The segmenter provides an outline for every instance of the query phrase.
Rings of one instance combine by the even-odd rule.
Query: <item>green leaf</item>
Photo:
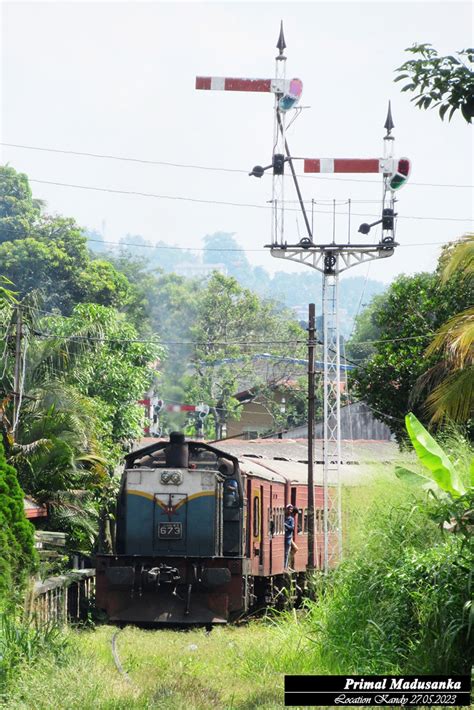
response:
[[[431,473],[431,477],[442,490],[456,497],[463,495],[465,491],[459,480],[452,463],[449,458],[443,450],[418,420],[414,414],[410,413],[405,416],[406,428],[416,453],[420,461]]]
[[[439,114],[442,120],[443,120],[446,113],[449,107],[449,104],[445,104],[440,107]]]
[[[398,76],[394,79],[394,82],[397,82],[407,78],[409,78],[409,74],[402,74]]]
[[[399,479],[412,485],[422,485],[433,480],[429,478],[404,467],[397,466],[395,469],[395,474]]]

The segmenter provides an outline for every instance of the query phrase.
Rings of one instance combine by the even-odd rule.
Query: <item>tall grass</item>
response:
[[[352,506],[348,539],[349,558],[323,583],[321,594],[316,602],[308,604],[308,629],[315,643],[314,663],[329,673],[469,673],[474,656],[474,611],[471,604],[473,588],[474,552],[472,541],[451,533],[444,533],[434,521],[438,503],[412,493],[389,474],[371,486],[347,492],[346,502]]]
[[[40,657],[51,655],[58,659],[66,649],[66,639],[60,630],[52,624],[37,626],[32,622],[22,621],[20,614],[10,610],[0,611],[0,700],[4,699],[16,679],[19,672],[24,666],[32,663]]]

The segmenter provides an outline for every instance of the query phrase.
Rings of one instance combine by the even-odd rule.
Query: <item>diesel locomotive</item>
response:
[[[201,441],[186,441],[181,433],[172,433],[169,441],[160,441],[130,453],[126,458],[117,504],[115,547],[112,554],[97,555],[96,606],[107,614],[109,620],[117,623],[170,624],[224,624],[256,607],[278,603],[287,598],[289,585],[303,593],[307,558],[307,483],[301,469],[295,474],[288,465],[284,471],[260,459],[245,460]],[[296,508],[295,542],[298,549],[291,562],[292,575],[284,570],[284,510],[289,502]],[[316,558],[318,564],[322,547],[322,486],[315,486]]]

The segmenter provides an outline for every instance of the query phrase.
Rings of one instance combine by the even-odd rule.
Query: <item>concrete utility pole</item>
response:
[[[17,419],[19,415],[19,410],[21,399],[20,391],[21,385],[21,352],[22,330],[22,310],[19,304],[16,308],[16,327],[15,350],[14,368],[13,399],[13,410],[12,431],[15,431],[17,424]]]
[[[315,565],[314,554],[315,541],[314,528],[314,515],[315,511],[314,500],[314,431],[315,409],[315,303],[310,303],[309,308],[308,331],[308,507],[307,511],[308,515],[307,522],[308,546],[308,570],[313,570]]]

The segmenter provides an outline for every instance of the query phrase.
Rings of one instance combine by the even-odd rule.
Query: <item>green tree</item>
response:
[[[43,319],[42,326],[46,332],[55,336],[59,342],[66,342],[69,354],[76,352],[75,366],[66,374],[66,381],[77,388],[79,392],[95,401],[103,410],[111,431],[111,438],[114,443],[127,444],[142,434],[143,409],[136,402],[141,399],[157,375],[157,368],[163,352],[157,341],[141,342],[133,325],[127,322],[125,316],[114,309],[95,304],[78,304],[74,308],[70,317],[50,316]]]
[[[433,424],[449,420],[459,423],[466,423],[472,418],[474,397],[474,307],[469,307],[448,319],[436,332],[426,351],[428,357],[439,355],[441,359],[421,377],[417,384],[417,391],[424,391],[428,386],[431,390],[426,402]],[[454,277],[465,286],[471,293],[474,282],[474,234],[469,234],[445,250],[442,260],[440,279],[441,284],[445,284]]]
[[[261,299],[255,293],[241,287],[236,279],[214,272],[204,289],[199,293],[197,318],[190,331],[194,343],[192,357],[193,371],[186,379],[186,390],[188,398],[194,402],[202,401],[222,412],[226,417],[239,418],[239,404],[234,396],[241,388],[251,389],[256,394],[268,386],[268,374],[258,369],[251,355],[258,353],[267,353],[279,356],[304,357],[306,334],[288,312],[277,307],[275,303]],[[280,369],[277,376],[280,381],[283,373]]]
[[[153,363],[162,350],[155,344],[139,342],[135,329],[114,309],[92,304],[81,304],[75,307],[70,317],[58,316],[40,317],[35,310],[23,304],[23,341],[24,373],[20,387],[22,395],[19,419],[12,433],[12,403],[8,395],[12,392],[13,353],[10,348],[0,376],[0,400],[4,400],[2,423],[10,462],[15,465],[24,490],[48,505],[50,527],[68,532],[70,548],[89,552],[95,543],[99,514],[99,503],[108,487],[108,479],[131,441],[142,434],[143,409],[137,404],[155,375]],[[8,321],[8,311],[0,318],[14,338],[16,324]]]
[[[251,273],[252,269],[244,252],[232,233],[218,232],[211,235],[206,235],[204,238],[205,249],[203,255],[203,262],[208,265],[219,264],[226,266],[229,275],[241,280]]]
[[[367,359],[375,353],[375,346],[374,342],[379,338],[381,332],[379,327],[375,321],[376,315],[384,300],[384,295],[379,295],[373,297],[369,304],[356,318],[351,336],[346,345],[346,354],[349,359],[358,362],[362,362]]]
[[[356,370],[353,377],[357,395],[369,404],[376,413],[395,433],[399,441],[406,439],[403,418],[411,407],[418,418],[426,422],[426,414],[423,410],[423,402],[418,398],[410,406],[416,381],[439,360],[439,356],[425,357],[425,349],[434,332],[453,315],[471,302],[471,296],[464,284],[454,277],[442,285],[437,274],[420,273],[413,276],[400,276],[393,282],[371,317],[380,334],[379,342],[374,343],[375,353]]]
[[[457,110],[460,110],[465,120],[470,124],[474,113],[474,75],[472,69],[466,65],[465,61],[471,64],[474,60],[474,48],[459,51],[456,56],[439,56],[437,51],[430,43],[416,44],[404,50],[418,57],[406,62],[395,70],[398,74],[395,81],[409,80],[401,91],[418,92],[412,99],[419,108],[425,109],[439,107],[439,114],[442,120],[449,109],[449,121]]]
[[[0,166],[0,243],[20,237],[27,236],[34,227],[40,215],[41,207],[41,202],[33,199],[27,176],[22,173],[17,173],[11,166]]]
[[[63,314],[69,314],[76,303],[92,301],[108,306],[121,307],[128,306],[132,291],[126,277],[104,260],[93,261],[88,250],[86,233],[72,219],[43,213],[41,203],[33,199],[26,175],[17,173],[13,168],[2,167],[0,171],[0,262],[3,275],[12,281],[21,298],[35,290],[42,292],[45,309],[58,308]]]

